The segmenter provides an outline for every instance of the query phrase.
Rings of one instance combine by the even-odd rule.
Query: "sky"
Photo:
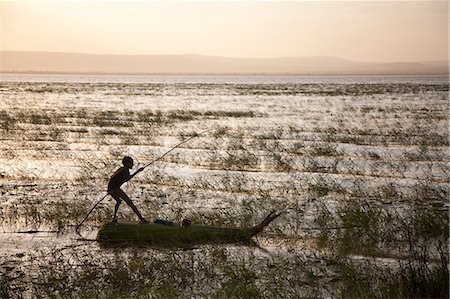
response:
[[[26,1],[10,1],[0,0],[1,25],[0,49],[7,51],[39,51],[99,54],[157,55],[197,54],[218,56],[258,58],[273,57],[299,57],[332,56],[350,60],[382,62],[448,60],[448,1],[442,1],[230,1]]]

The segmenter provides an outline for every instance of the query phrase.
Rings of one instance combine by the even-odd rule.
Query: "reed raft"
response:
[[[134,242],[157,245],[186,245],[210,243],[231,243],[250,242],[252,237],[259,233],[269,224],[281,214],[273,211],[258,225],[248,228],[229,228],[198,225],[194,225],[185,226],[156,224],[154,223],[141,225],[132,223],[107,223],[101,226],[98,232],[97,241],[105,243]]]

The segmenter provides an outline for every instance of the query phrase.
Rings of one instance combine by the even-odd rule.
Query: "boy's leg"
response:
[[[143,217],[137,208],[128,196],[123,190],[119,189],[116,192],[128,205],[131,208],[141,221],[145,221],[146,222],[145,218],[143,218]]]
[[[120,206],[121,202],[122,201],[120,196],[118,195],[116,191],[111,191],[110,194],[116,201],[114,212],[113,219],[113,221],[117,221],[117,213]]]

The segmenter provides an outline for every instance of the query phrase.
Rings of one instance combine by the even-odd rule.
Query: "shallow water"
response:
[[[230,76],[204,76],[200,75],[194,76],[169,75],[165,76],[159,75],[85,75],[53,74],[42,75],[32,74],[2,74],[1,81],[38,82],[51,82],[74,83],[189,83],[230,83],[273,84],[288,83],[318,84],[325,83],[352,84],[397,83],[441,84],[448,84],[448,76],[421,75],[421,76],[414,75],[390,76],[383,75],[361,76]]]
[[[268,297],[276,296],[271,285],[277,285],[282,295],[334,297],[339,279],[344,279],[346,273],[330,261],[329,249],[318,248],[317,240],[320,236],[319,221],[324,206],[334,214],[349,200],[373,201],[383,209],[404,213],[419,202],[422,207],[448,211],[449,177],[448,126],[449,122],[448,76],[241,77],[237,76],[107,76],[3,74],[0,79],[1,102],[0,107],[0,214],[0,271],[9,279],[5,285],[30,295],[46,297],[45,288],[50,287],[53,276],[69,283],[60,288],[74,291],[81,287],[84,275],[106,273],[128,273],[133,262],[133,248],[123,251],[105,251],[94,242],[82,241],[74,232],[74,228],[104,193],[107,181],[124,155],[134,156],[137,168],[159,157],[173,146],[196,132],[213,129],[207,133],[191,140],[129,182],[124,188],[146,217],[181,221],[184,217],[201,224],[232,227],[246,227],[257,224],[272,210],[287,211],[255,239],[257,247],[226,245],[200,245],[194,249],[165,251],[154,247],[145,249],[145,263],[167,263],[165,271],[183,271],[194,285],[209,286],[201,291],[187,288],[183,277],[174,275],[170,290],[189,297],[215,294],[230,295],[219,291],[228,282],[249,280],[254,288],[242,290]],[[111,217],[114,202],[109,198],[104,200],[86,221],[83,236],[94,239],[97,227]],[[129,209],[122,205],[119,215],[123,221],[138,221]],[[155,286],[147,281],[146,286],[153,290],[165,272],[155,270]],[[45,287],[33,290],[30,286],[42,279],[49,280]],[[15,232],[31,230],[59,232],[26,234]],[[182,256],[180,266],[175,263],[177,254]],[[138,268],[138,272],[145,276],[145,269]],[[202,268],[196,272],[189,272],[196,267]],[[58,258],[42,258],[50,254]],[[212,278],[216,270],[220,278]],[[107,280],[98,287],[107,287]],[[266,280],[257,273],[271,277]],[[133,282],[138,283],[142,277],[135,278]],[[232,290],[240,287],[230,284]]]

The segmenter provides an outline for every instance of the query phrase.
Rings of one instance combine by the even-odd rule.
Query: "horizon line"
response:
[[[35,53],[58,54],[86,55],[95,56],[135,56],[133,57],[142,56],[198,56],[219,58],[234,59],[251,59],[258,60],[281,59],[286,59],[309,58],[331,58],[354,62],[365,63],[379,63],[383,64],[398,63],[409,63],[432,62],[450,62],[450,58],[442,59],[412,60],[394,60],[390,61],[370,60],[355,60],[347,58],[343,58],[339,56],[324,55],[310,56],[284,56],[262,57],[253,57],[231,56],[227,56],[204,54],[193,53],[177,54],[113,54],[101,53],[103,54],[80,52],[49,51],[41,50],[0,50],[1,53],[6,52],[22,52]]]
[[[246,77],[257,76],[266,77],[264,76],[283,77],[328,77],[326,76],[335,77],[344,77],[391,76],[403,76],[407,77],[422,76],[429,76],[450,77],[450,72],[444,73],[430,73],[426,74],[420,73],[412,73],[408,74],[402,73],[382,73],[384,72],[376,73],[350,73],[352,72],[346,73],[339,72],[333,73],[287,73],[237,73],[200,73],[190,72],[182,73],[162,72],[158,73],[144,72],[96,72],[56,71],[4,71],[0,70],[0,76],[3,75],[13,74],[18,75],[76,75],[109,76],[212,76],[227,76],[231,77],[235,76],[237,77],[241,76]]]

